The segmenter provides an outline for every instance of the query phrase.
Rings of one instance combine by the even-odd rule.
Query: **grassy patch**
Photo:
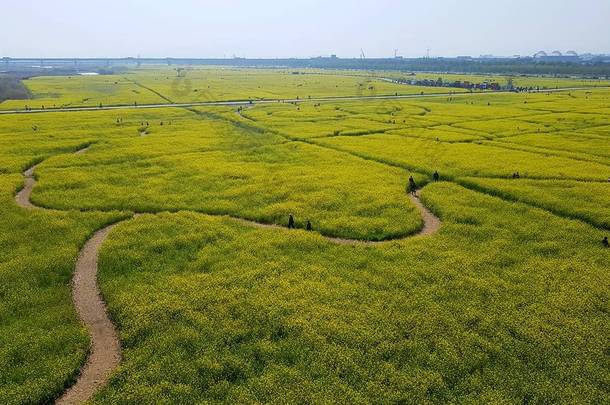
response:
[[[335,246],[314,235],[284,230],[259,230],[228,220],[187,213],[143,217],[118,228],[102,251],[102,284],[125,346],[125,362],[108,387],[97,398],[97,403],[138,403],[162,400],[168,403],[210,402],[354,402],[358,403],[449,402],[486,399],[493,402],[553,401],[604,402],[609,399],[603,383],[607,375],[606,336],[610,333],[607,308],[608,252],[590,243],[601,235],[590,227],[517,204],[511,204],[448,184],[437,184],[425,190],[424,198],[443,216],[443,231],[433,238],[404,241],[381,248]]]

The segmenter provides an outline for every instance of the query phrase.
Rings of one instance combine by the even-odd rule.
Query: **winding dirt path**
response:
[[[423,205],[418,195],[409,195],[408,196],[411,201],[418,209],[421,213],[424,225],[421,230],[414,234],[394,239],[389,239],[381,241],[371,241],[324,236],[323,237],[330,242],[342,245],[348,245],[353,246],[358,245],[373,246],[386,244],[419,236],[429,236],[438,232],[441,226],[441,220]],[[243,218],[231,217],[233,219],[244,224],[263,229],[286,229],[285,226],[274,224],[266,224],[244,219]]]
[[[32,209],[39,208],[31,203],[30,198],[34,187],[36,183],[34,176],[34,171],[38,165],[34,165],[23,173],[25,179],[24,186],[20,191],[16,194],[15,199],[18,206],[28,209]]]
[[[105,385],[113,371],[117,368],[121,360],[121,347],[118,334],[108,315],[105,303],[101,295],[97,281],[99,250],[111,231],[126,219],[98,230],[86,243],[79,253],[72,282],[72,296],[75,307],[81,321],[87,328],[90,338],[90,351],[87,361],[74,385],[67,389],[61,397],[55,402],[59,405],[80,404],[90,399],[96,391]],[[441,220],[423,206],[418,196],[409,195],[410,199],[421,212],[424,223],[423,228],[416,234],[394,240],[378,241],[367,241],[341,238],[325,237],[328,241],[343,245],[378,245],[417,236],[432,235],[440,229]],[[30,198],[36,184],[35,171],[40,162],[23,172],[25,182],[24,186],[15,196],[16,205],[26,209],[47,209],[33,204]],[[228,216],[236,221],[260,228],[287,229],[283,226],[256,222],[236,217]],[[75,151],[75,155],[85,153],[91,145]]]
[[[409,195],[409,197],[412,202],[420,211],[424,222],[424,226],[417,235],[422,236],[428,236],[432,235],[436,233],[440,230],[441,224],[441,220],[428,209],[424,206],[420,199],[419,194],[414,195]]]
[[[117,332],[109,317],[97,283],[98,261],[99,250],[110,232],[119,222],[97,231],[88,241],[80,251],[72,281],[72,297],[78,316],[87,329],[90,337],[90,350],[86,365],[82,368],[76,383],[71,387],[55,402],[59,405],[79,404],[88,400],[101,387],[106,384],[110,375],[120,363],[121,357],[121,347]],[[38,165],[34,165],[23,173],[25,180],[25,186],[16,194],[15,199],[18,206],[28,209],[44,209],[33,204],[30,199],[33,189],[36,184],[34,173]],[[90,145],[75,152],[75,154],[81,154],[86,152]]]
[[[117,332],[107,314],[106,306],[101,296],[97,283],[98,261],[99,251],[111,230],[118,225],[118,223],[106,227],[96,232],[86,243],[80,252],[72,282],[72,293],[75,306],[82,323],[87,327],[91,341],[90,352],[86,363],[75,384],[71,387],[55,402],[59,405],[80,404],[90,399],[97,390],[106,384],[111,374],[121,362],[121,347]]]

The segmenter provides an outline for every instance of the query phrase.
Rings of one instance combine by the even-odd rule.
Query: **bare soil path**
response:
[[[421,213],[424,224],[421,230],[414,234],[408,236],[395,239],[391,239],[380,241],[370,241],[354,239],[341,238],[324,236],[325,239],[331,242],[342,245],[363,245],[374,246],[411,238],[418,236],[429,236],[438,232],[441,226],[441,220],[423,205],[418,195],[409,195],[409,198],[414,205],[418,208]],[[286,227],[284,226],[272,224],[266,224],[240,218],[232,217],[234,219],[242,223],[259,228],[276,229],[286,229]]]
[[[59,405],[80,404],[91,398],[98,389],[106,384],[111,374],[118,366],[121,360],[121,347],[117,332],[107,314],[106,307],[97,284],[98,260],[99,250],[110,232],[118,224],[114,224],[97,231],[86,243],[80,252],[73,277],[72,288],[73,300],[78,314],[83,324],[87,327],[91,341],[90,352],[86,363],[75,384],[71,387],[55,402]]]
[[[72,282],[72,297],[78,316],[87,329],[90,337],[90,350],[88,358],[75,384],[66,391],[55,403],[61,405],[85,403],[101,387],[106,384],[110,375],[120,363],[121,357],[121,347],[117,332],[109,317],[97,283],[98,257],[100,248],[110,232],[118,224],[114,224],[97,231],[86,243],[79,253]],[[30,199],[33,189],[36,184],[34,174],[37,164],[24,172],[25,185],[15,196],[16,204],[27,209],[44,209],[33,204]],[[85,153],[89,148],[88,146],[75,152],[77,154]]]
[[[15,199],[18,206],[28,209],[39,208],[32,204],[30,200],[31,194],[36,183],[34,176],[34,171],[38,165],[34,165],[23,173],[25,180],[24,187],[16,194]]]

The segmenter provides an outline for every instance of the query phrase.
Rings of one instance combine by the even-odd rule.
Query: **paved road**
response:
[[[10,110],[0,111],[0,115],[17,114],[33,114],[63,112],[95,111],[116,110],[155,109],[161,108],[176,107],[180,108],[189,107],[222,106],[236,106],[287,103],[322,102],[361,101],[389,100],[413,99],[418,98],[455,97],[467,97],[505,93],[511,93],[508,91],[496,91],[494,92],[471,92],[456,93],[452,92],[429,94],[391,95],[367,96],[340,96],[322,97],[299,99],[270,99],[254,100],[218,101],[183,103],[173,103],[134,105],[114,105],[99,107],[74,107],[49,109],[21,110]],[[566,88],[542,90],[536,92],[541,93],[549,93],[582,90],[603,89],[609,87],[575,87],[573,88]]]

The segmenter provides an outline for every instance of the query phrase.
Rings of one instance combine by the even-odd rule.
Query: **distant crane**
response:
[[[361,48],[360,58],[362,59],[366,59],[365,53],[363,49]]]
[[[398,56],[398,51],[400,50],[396,49],[394,51],[394,58],[397,58]]]

